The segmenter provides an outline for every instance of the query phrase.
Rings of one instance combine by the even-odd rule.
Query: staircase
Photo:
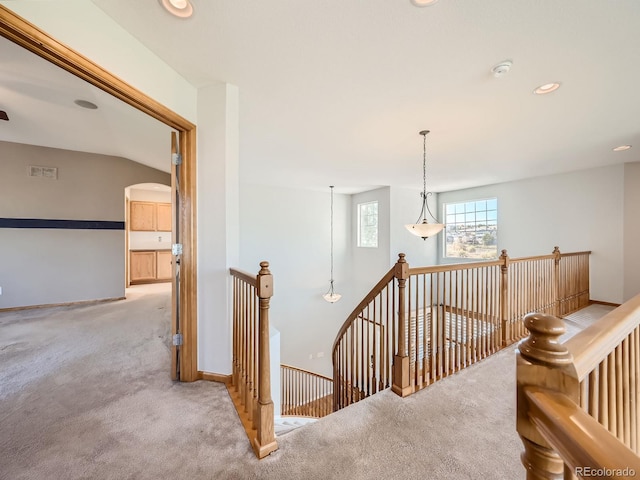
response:
[[[273,291],[273,278],[265,261],[257,277],[231,268],[234,285],[233,364],[233,397],[257,456],[261,458],[277,448],[276,435],[283,435],[300,426],[357,402],[388,388],[402,397],[412,394],[443,378],[471,365],[524,337],[526,333],[522,320],[524,314],[533,311],[562,315],[589,305],[589,252],[562,254],[556,246],[551,255],[510,259],[505,249],[497,261],[426,267],[410,268],[404,254],[352,312],[339,331],[332,349],[333,379],[287,365],[281,365],[281,417],[275,417],[271,393],[268,338],[269,301]]]
[[[317,418],[310,417],[280,416],[276,416],[274,420],[275,428],[275,433],[276,437],[281,437],[290,432],[300,427],[313,423],[317,422]]]

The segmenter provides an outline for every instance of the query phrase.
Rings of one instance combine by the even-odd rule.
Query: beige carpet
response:
[[[393,478],[418,479],[516,479],[525,477],[519,461],[521,445],[514,428],[515,412],[514,347],[507,349],[404,400],[387,391],[279,438],[280,449],[262,462],[255,459],[223,385],[212,383],[174,384],[168,377],[169,308],[170,300],[166,287],[156,286],[131,289],[127,301],[86,307],[59,308],[0,314],[0,478],[9,480],[28,479],[366,479]]]

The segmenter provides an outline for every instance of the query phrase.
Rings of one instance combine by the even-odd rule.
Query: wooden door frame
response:
[[[179,132],[179,140],[183,158],[180,191],[182,203],[179,219],[182,236],[183,251],[181,263],[180,310],[183,344],[178,353],[180,360],[182,381],[193,381],[199,378],[197,366],[197,279],[196,256],[197,252],[196,219],[196,126],[187,120],[104,69],[89,59],[54,39],[36,26],[28,22],[0,4],[0,35],[106,92],[163,123]]]

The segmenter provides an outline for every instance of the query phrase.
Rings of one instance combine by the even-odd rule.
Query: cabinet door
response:
[[[157,223],[156,223],[158,231],[172,231],[172,212],[170,203],[158,203],[157,206]]]
[[[172,252],[168,250],[166,251],[157,251],[157,280],[170,280],[172,273]]]
[[[132,251],[130,254],[130,270],[131,282],[152,280],[156,279],[156,251]]]
[[[132,201],[130,204],[130,229],[136,231],[156,231],[156,204],[151,202]]]

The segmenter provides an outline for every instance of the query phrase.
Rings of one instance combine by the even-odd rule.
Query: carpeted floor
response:
[[[42,309],[0,314],[0,478],[9,480],[30,479],[340,479],[357,480],[387,478],[422,479],[512,479],[525,478],[519,459],[521,444],[515,430],[514,346],[404,400],[387,391],[279,438],[280,449],[262,461],[256,460],[224,386],[206,381],[189,384],[172,383],[168,377],[170,298],[166,285],[133,287],[123,302],[82,307]]]

